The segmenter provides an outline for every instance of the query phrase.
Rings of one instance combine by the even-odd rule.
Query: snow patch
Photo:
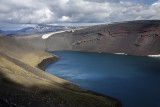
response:
[[[86,26],[85,28],[81,28],[71,29],[60,31],[49,33],[43,35],[42,38],[42,39],[46,39],[55,34],[66,32],[76,32],[74,31],[79,30],[87,28]]]
[[[55,32],[44,34],[42,37],[42,39],[46,39],[52,35],[64,32],[66,31],[57,31],[59,32]]]
[[[148,57],[155,57],[158,58],[156,57],[160,58],[160,54],[156,54],[158,55],[148,55]]]
[[[127,54],[123,53],[112,53],[115,54],[124,55],[128,55]]]

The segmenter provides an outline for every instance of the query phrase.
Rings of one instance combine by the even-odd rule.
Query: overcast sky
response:
[[[21,27],[25,27],[26,25],[43,23],[41,24],[66,23],[105,23],[118,21],[139,20],[143,20],[160,19],[160,0],[0,0],[0,29],[4,30],[9,29],[16,29]]]

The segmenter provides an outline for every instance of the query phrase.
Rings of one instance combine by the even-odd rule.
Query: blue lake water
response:
[[[46,68],[46,72],[57,76],[70,81],[77,85],[81,88],[90,90],[113,97],[119,99],[122,103],[123,107],[160,107],[160,59],[154,58],[145,57],[131,56],[121,55],[92,53],[78,52],[70,52],[61,51],[57,52],[50,52],[59,56],[60,56],[60,60],[50,65]]]

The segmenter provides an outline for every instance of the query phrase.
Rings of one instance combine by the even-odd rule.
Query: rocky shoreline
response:
[[[42,70],[44,71],[46,67],[50,64],[55,62],[59,60],[59,57],[58,56],[56,57],[47,58],[43,60],[39,63],[37,67]]]

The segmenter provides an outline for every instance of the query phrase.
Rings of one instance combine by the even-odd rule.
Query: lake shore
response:
[[[72,88],[74,87],[71,88],[66,85],[69,85],[69,84],[65,85],[63,87],[72,91],[86,93],[92,94],[97,96],[101,96],[111,100],[113,100],[117,101],[117,104],[114,106],[119,107],[123,106],[122,105],[120,101],[110,96],[105,96],[107,95],[102,94],[89,90],[81,89],[77,89],[79,90]],[[56,62],[60,60],[60,57],[58,56],[54,57],[48,58],[42,60],[38,65],[37,67],[42,70],[45,71],[45,69],[48,65]],[[73,85],[77,87],[75,88],[79,88],[79,86]],[[73,84],[72,82],[71,85]]]

